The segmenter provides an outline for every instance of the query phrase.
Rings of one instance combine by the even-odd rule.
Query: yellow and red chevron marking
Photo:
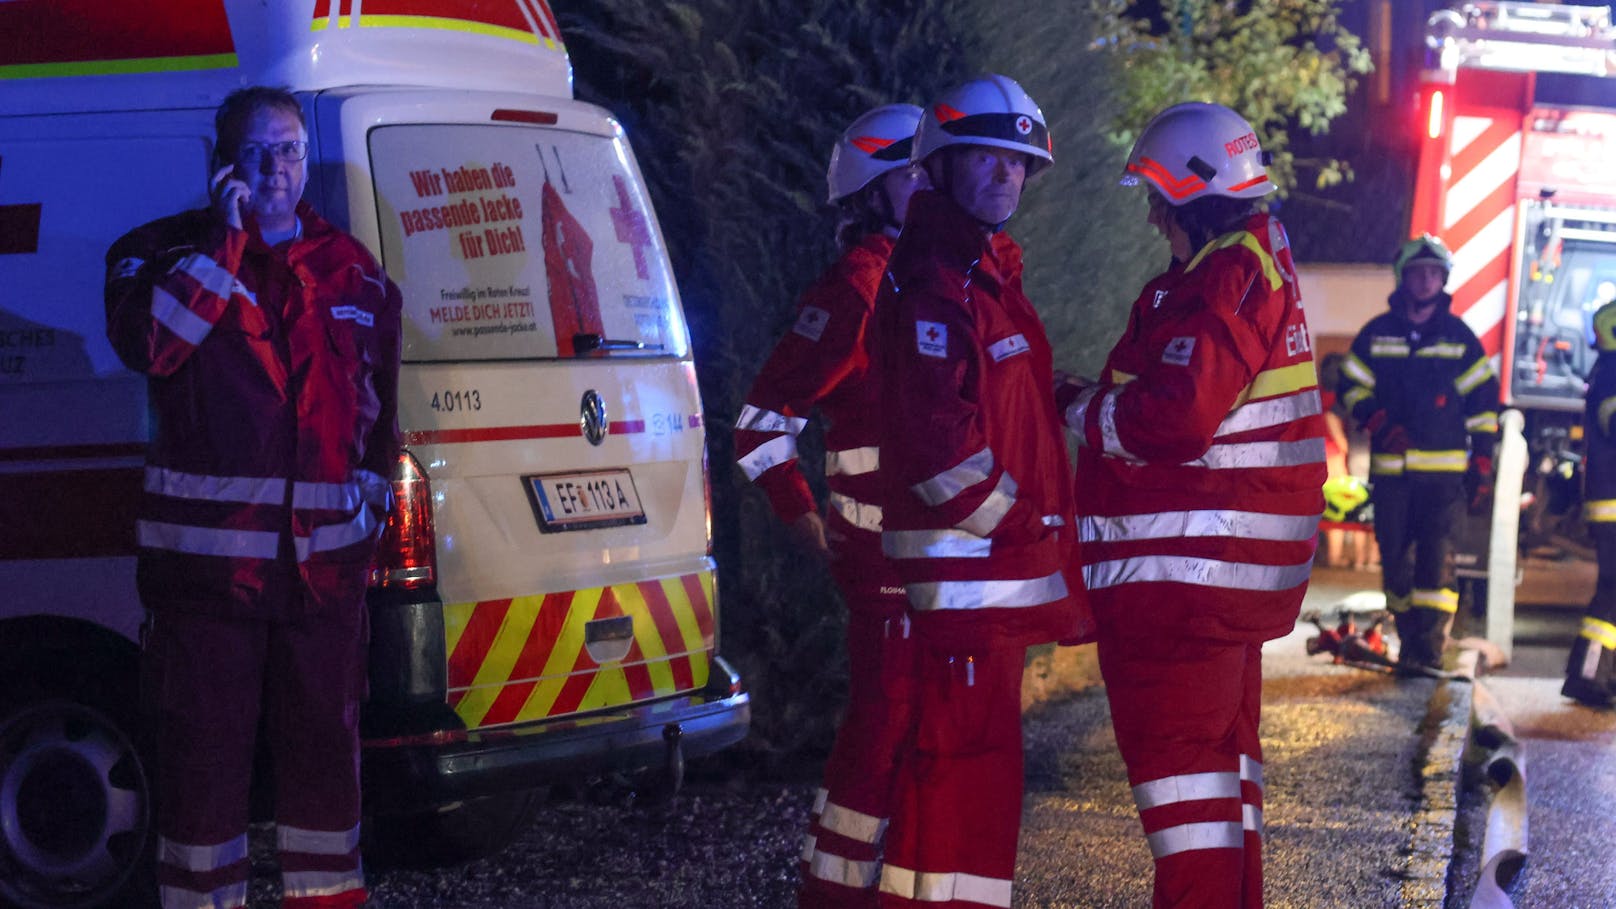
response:
[[[316,0],[311,30],[321,31],[331,28],[427,28],[467,32],[505,38],[559,49],[562,44],[559,28],[547,0],[508,0],[504,3],[491,3],[486,0],[363,0],[362,4],[351,0]]]
[[[706,684],[714,642],[713,575],[707,571],[649,581],[508,599],[455,604],[444,606],[449,702],[469,728],[489,727],[612,707],[699,688]],[[585,627],[590,621],[626,615],[632,617],[633,639],[624,660],[597,665],[585,647]]]

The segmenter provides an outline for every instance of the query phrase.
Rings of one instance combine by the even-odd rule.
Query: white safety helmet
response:
[[[872,109],[858,117],[839,137],[832,151],[827,171],[828,201],[833,203],[859,192],[873,180],[892,170],[908,166],[914,137],[923,112],[918,106],[909,104],[891,104]]]
[[[941,148],[952,145],[981,145],[1006,148],[1024,152],[1030,156],[1026,173],[1029,179],[1053,163],[1052,147],[1045,119],[1039,108],[1017,82],[1002,75],[986,74],[972,79],[946,92],[925,110],[915,139],[913,161],[919,163]]]
[[[1251,200],[1266,195],[1276,188],[1267,173],[1268,154],[1261,149],[1253,128],[1241,115],[1222,105],[1200,102],[1176,104],[1157,114],[1142,130],[1128,157],[1122,183],[1129,186],[1148,180],[1172,206],[1180,206],[1196,198],[1209,195]]]

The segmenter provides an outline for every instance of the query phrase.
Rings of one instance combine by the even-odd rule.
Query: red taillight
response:
[[[427,476],[411,453],[406,450],[400,452],[392,483],[395,502],[379,544],[370,579],[371,586],[386,589],[412,590],[434,585],[436,577],[435,547],[430,484]]]

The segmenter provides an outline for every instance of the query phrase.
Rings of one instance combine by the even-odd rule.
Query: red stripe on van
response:
[[[621,666],[633,700],[638,701],[651,697],[655,691],[646,660],[637,640],[633,640]]]
[[[714,623],[713,611],[702,585],[700,574],[688,574],[680,577],[689,598],[701,633],[704,646],[710,647],[713,639]]]
[[[0,474],[0,560],[49,559],[130,556],[136,555],[135,524],[144,478],[143,468],[104,469]]]
[[[501,628],[512,601],[508,599],[480,602],[474,609],[466,627],[447,663],[447,683],[449,688],[467,688],[472,684],[483,660]]]
[[[484,716],[481,725],[497,725],[514,721],[521,712],[532,691],[536,687],[561,631],[573,598],[573,591],[555,594],[546,594],[541,601],[533,626],[507,676],[511,680],[504,685]]]
[[[507,4],[490,3],[485,0],[364,0],[361,8],[363,17],[384,15],[429,17],[479,23],[507,28],[532,34],[533,30],[517,4],[520,0],[508,0]],[[343,10],[346,15],[350,0],[345,0]]]
[[[519,426],[489,427],[435,430],[412,430],[403,432],[404,445],[443,444],[581,437],[582,429],[580,423],[562,423]],[[609,422],[609,434],[636,434],[645,432],[645,422],[640,420]]]
[[[686,647],[671,605],[659,581],[649,581],[638,585],[646,600],[647,605],[663,644],[663,651],[670,655],[669,664],[672,671],[676,688],[680,690],[686,690],[694,686],[693,676],[687,660],[677,656],[685,651]]]

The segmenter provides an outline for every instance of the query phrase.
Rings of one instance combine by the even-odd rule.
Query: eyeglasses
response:
[[[308,143],[302,139],[271,143],[245,143],[238,147],[236,156],[238,163],[250,166],[256,166],[262,162],[266,154],[272,154],[278,160],[288,162],[302,161],[307,155]]]

